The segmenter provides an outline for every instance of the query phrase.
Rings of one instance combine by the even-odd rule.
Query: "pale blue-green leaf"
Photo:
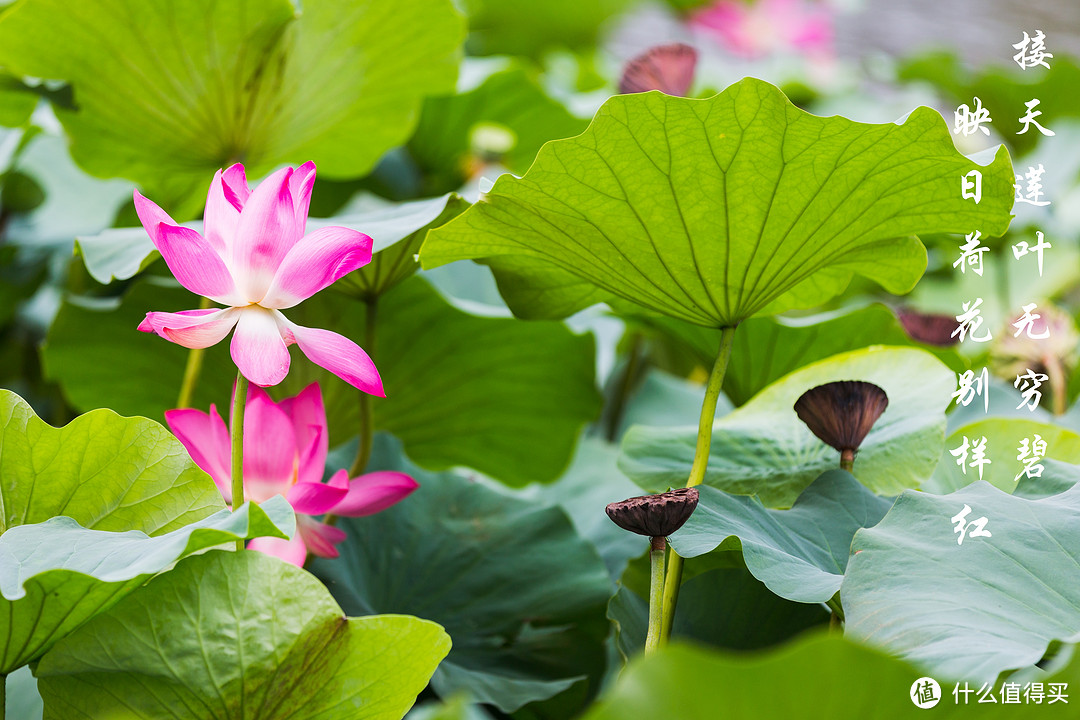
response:
[[[932,476],[921,489],[937,494],[946,494],[981,479],[1008,493],[1012,493],[1017,487],[1018,481],[1028,473],[1026,469],[1034,456],[1035,444],[1046,442],[1044,457],[1065,463],[1080,464],[1080,434],[1056,425],[1020,418],[988,418],[958,428],[947,437],[940,461]],[[980,466],[971,464],[977,462],[975,446],[981,443],[986,438],[983,455],[989,462]],[[1020,460],[1024,440],[1027,440],[1026,460]],[[1036,460],[1031,466],[1030,474],[1040,472],[1034,468],[1039,464]],[[960,452],[964,445],[967,437],[967,450]]]
[[[910,491],[903,493],[879,525],[857,532],[852,547],[853,552],[841,590],[848,635],[914,662],[939,678],[991,682],[1003,671],[1026,667],[1040,660],[1052,641],[1080,641],[1080,585],[1075,580],[1080,557],[1080,487],[1043,499],[1031,500],[1007,494],[985,482],[977,482],[945,496]],[[954,517],[970,507],[960,534]],[[987,518],[982,531],[991,536],[976,535],[980,518]]]
[[[322,578],[349,614],[401,612],[438,621],[454,639],[454,648],[433,678],[433,688],[443,697],[462,690],[476,701],[493,704],[509,713],[532,701],[548,699],[589,676],[600,674],[603,664],[602,640],[607,631],[602,610],[612,587],[607,570],[593,546],[578,535],[569,519],[560,508],[508,496],[455,474],[425,472],[403,458],[398,441],[379,434],[369,469],[406,471],[419,481],[420,489],[402,503],[370,517],[343,520],[339,525],[349,533],[338,560],[315,560],[311,569]]]
[[[931,354],[920,349],[875,346],[845,353],[807,365],[771,384],[740,408],[715,421],[705,483],[734,494],[757,495],[767,507],[790,507],[804,488],[825,471],[839,466],[839,453],[819,440],[798,418],[792,406],[804,392],[820,384],[840,380],[861,380],[877,384],[888,394],[889,406],[865,439],[855,461],[854,476],[876,494],[896,494],[905,488],[917,487],[930,477],[941,455],[945,433],[945,408],[956,385],[956,376]],[[697,426],[672,428],[633,427],[624,436],[619,467],[644,488],[654,492],[685,484],[694,456]]]
[[[829,613],[820,606],[796,604],[776,596],[744,568],[712,569],[686,580],[680,588],[677,610],[671,634],[671,638],[704,643],[719,648],[742,650],[755,650],[778,644],[814,625],[829,621]],[[616,642],[624,661],[643,653],[648,627],[648,600],[622,585],[609,603],[607,614],[616,629]]]
[[[40,658],[53,644],[142,585],[149,577],[166,570],[182,558],[215,545],[263,536],[287,538],[294,532],[294,512],[284,497],[276,496],[262,506],[246,503],[235,512],[226,510],[163,535],[150,537],[140,531],[112,532],[86,529],[69,517],[54,517],[42,523],[13,527],[0,536],[0,633],[5,650],[0,656],[0,675]]]
[[[848,561],[852,538],[859,529],[876,525],[885,515],[893,502],[875,495],[845,471],[837,469],[825,472],[807,488],[789,510],[769,510],[755,497],[733,496],[711,487],[701,487],[699,505],[687,523],[669,539],[672,546],[682,557],[694,557],[712,551],[730,537],[738,538],[746,566],[752,574],[774,593],[786,599],[804,603],[825,603],[839,590]]]

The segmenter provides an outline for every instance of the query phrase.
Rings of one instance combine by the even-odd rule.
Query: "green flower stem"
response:
[[[243,432],[244,418],[249,382],[238,369],[230,423],[232,452],[231,456],[232,508],[234,512],[238,510],[244,501],[243,470]],[[244,540],[237,540],[237,550],[244,550]]]
[[[716,407],[732,349],[734,327],[726,327],[722,329],[718,354],[710,375],[699,421],[699,428],[694,459],[686,487],[693,487],[703,482],[708,460]],[[669,560],[664,588],[662,618],[661,643],[666,642],[670,636],[682,578],[683,559],[672,549]]]
[[[191,406],[193,396],[201,371],[205,349],[190,349],[177,402],[177,408],[187,408]],[[211,301],[204,297],[200,303],[200,309],[210,309]]]
[[[830,624],[830,632],[842,632],[844,620],[844,615],[840,599],[839,590],[835,595],[826,602],[831,611]]]
[[[359,445],[356,458],[349,471],[349,478],[356,478],[363,473],[370,459],[374,429],[372,396],[365,392],[359,391],[360,428]],[[374,362],[375,356],[377,313],[377,296],[372,296],[365,301],[366,312],[365,317],[365,336],[364,349]]]
[[[652,537],[650,555],[650,587],[648,631],[645,646],[645,653],[650,654],[660,646],[663,620],[664,570],[666,546],[666,537]]]
[[[846,449],[841,452],[840,467],[850,473],[853,473],[853,464],[855,455],[854,450]]]

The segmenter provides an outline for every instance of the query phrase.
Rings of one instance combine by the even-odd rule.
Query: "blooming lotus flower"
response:
[[[301,567],[308,553],[323,557],[338,557],[335,545],[345,539],[347,533],[313,518],[326,513],[349,517],[359,517],[379,512],[403,499],[418,487],[416,481],[404,473],[388,471],[370,473],[351,480],[344,469],[337,472],[326,483],[322,482],[328,448],[328,436],[322,395],[318,384],[311,384],[296,396],[275,403],[261,388],[252,387],[247,398],[244,428],[244,499],[261,503],[278,494],[284,495],[297,513],[297,532],[290,541],[274,538],[256,538],[247,547],[276,556]],[[166,421],[198,466],[212,477],[227,502],[232,504],[230,434],[215,406],[207,413],[193,409],[176,409],[165,412]]]
[[[272,174],[253,191],[249,190],[243,165],[237,164],[215,174],[208,193],[203,234],[179,225],[159,207],[135,190],[133,199],[141,222],[177,280],[188,289],[227,308],[148,313],[140,328],[188,348],[204,348],[220,342],[235,327],[231,348],[232,357],[243,376],[258,386],[276,385],[286,377],[290,362],[288,346],[295,343],[308,358],[364,392],[384,397],[381,379],[371,359],[359,346],[337,333],[290,323],[280,311],[293,306],[372,260],[372,238],[344,227],[326,227],[304,235],[315,172],[314,164],[309,162],[296,169],[284,168]]]
[[[795,50],[810,54],[831,55],[832,29],[829,11],[819,4],[800,0],[758,0],[751,5],[739,0],[720,0],[695,12],[690,21],[691,25],[716,34],[733,53],[746,57],[760,57],[776,52]]]

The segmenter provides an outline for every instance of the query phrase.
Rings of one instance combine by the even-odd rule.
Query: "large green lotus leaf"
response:
[[[45,376],[58,382],[70,403],[79,410],[108,406],[123,414],[162,418],[166,410],[175,408],[189,353],[187,349],[151,334],[136,331],[148,311],[177,311],[198,308],[200,299],[171,281],[153,278],[133,284],[118,304],[96,306],[70,298],[65,300],[51,325],[42,352]],[[213,402],[220,408],[227,408],[236,370],[230,356],[228,342],[222,342],[204,351],[201,373],[192,401],[192,407],[207,410]]]
[[[225,509],[205,519],[153,538],[139,531],[113,532],[86,529],[69,517],[55,517],[42,523],[12,527],[0,537],[0,635],[5,650],[0,656],[0,674],[5,674],[24,664],[39,658],[57,641],[143,584],[148,578],[171,567],[177,560],[217,544],[263,536],[287,538],[294,532],[294,517],[290,504],[280,495],[259,506],[247,502],[234,512]]]
[[[193,463],[182,445],[161,425],[141,417],[125,418],[106,408],[82,415],[62,428],[53,428],[37,417],[27,403],[10,391],[0,390],[0,534],[16,526],[43,522],[55,516],[66,515],[88,529],[111,531],[137,530],[156,537],[207,517],[224,507],[223,498],[211,479]]]
[[[930,711],[917,708],[912,701],[913,683],[925,673],[908,663],[854,643],[837,634],[807,634],[781,649],[754,654],[722,652],[678,644],[669,645],[631,663],[602,702],[585,715],[583,720],[654,720],[661,717],[682,720],[714,720],[718,717],[814,720],[887,720],[928,718],[1017,718],[1026,713],[1017,706],[977,704],[976,695],[970,698],[971,705],[955,705],[951,685],[942,683],[940,703]],[[1067,704],[1059,702],[1026,711],[1032,717],[1074,718],[1074,700]],[[1076,683],[1080,662],[1074,661],[1057,674],[1037,680]]]
[[[437,624],[413,617],[393,616],[347,618],[325,588],[306,571],[260,552],[214,552],[186,559],[58,643],[41,661],[35,671],[45,706],[45,720],[96,720],[103,718],[214,720],[225,718],[276,720],[301,717],[312,720],[400,720],[450,648],[450,639]]]
[[[1037,663],[1053,640],[1080,641],[1080,587],[1075,578],[1080,555],[1080,486],[1044,499],[1033,500],[1012,496],[985,482],[977,482],[947,496],[905,491],[879,525],[857,532],[852,547],[853,554],[841,590],[847,621],[846,632],[855,638],[883,648],[927,668],[933,674],[963,680],[992,680],[1000,672]],[[952,519],[967,505],[970,509],[963,543]],[[976,519],[985,518],[990,537],[974,536]]]
[[[1008,493],[1012,493],[1018,486],[1018,482],[1025,469],[1025,462],[1017,459],[1023,439],[1028,439],[1028,461],[1032,458],[1031,448],[1036,435],[1046,443],[1045,458],[1073,464],[1080,463],[1080,435],[1064,427],[1025,419],[1007,418],[989,418],[959,427],[947,437],[940,461],[932,476],[922,489],[937,494],[946,494],[981,479]],[[980,441],[986,437],[985,454],[990,463],[982,466],[981,478],[978,467],[971,467],[973,457],[972,446]],[[957,463],[961,458],[951,453],[962,447],[966,436],[969,448],[964,469]],[[978,397],[972,403],[982,402]]]
[[[524,173],[532,163],[540,147],[549,140],[576,135],[585,129],[587,121],[571,114],[562,104],[548,96],[538,84],[533,74],[518,64],[492,74],[476,87],[457,95],[429,98],[425,101],[417,128],[408,145],[409,153],[423,171],[429,192],[441,192],[461,187],[484,160],[483,155],[494,155],[500,165],[514,173]]]
[[[742,405],[771,383],[802,366],[838,353],[877,344],[920,346],[905,333],[896,315],[884,305],[874,304],[856,310],[795,319],[779,317],[754,317],[742,323],[733,337],[733,346],[723,385],[724,394],[737,405]],[[677,351],[692,355],[700,365],[710,367],[719,351],[720,331],[657,315],[629,314],[628,318],[672,341]],[[964,370],[964,363],[954,350],[923,346],[953,369]]]
[[[414,256],[418,251],[427,229],[439,225],[463,211],[468,205],[459,195],[449,194],[441,197],[383,206],[345,213],[331,218],[309,218],[307,225],[308,232],[327,226],[339,226],[357,229],[373,238],[373,262],[342,279],[341,287],[348,287],[363,295],[379,294],[414,272],[417,267]],[[102,284],[133,277],[160,256],[143,227],[131,228],[110,228],[96,235],[76,237],[76,253],[81,255],[91,276]],[[187,224],[201,233],[201,221]]]
[[[453,650],[432,678],[433,689],[443,698],[463,690],[476,701],[494,704],[508,713],[530,702],[546,699],[599,672],[603,665],[602,641],[608,630],[602,613],[612,585],[603,562],[589,543],[578,535],[562,509],[508,496],[455,474],[424,472],[402,458],[394,440],[379,434],[369,468],[405,471],[418,480],[421,488],[406,501],[375,515],[340,522],[349,535],[337,560],[316,559],[311,568],[326,583],[348,614],[405,613],[439,622],[454,640]]]
[[[182,215],[197,211],[214,170],[242,159],[253,178],[281,163],[314,160],[323,176],[341,178],[363,176],[386,150],[405,141],[414,127],[423,95],[452,91],[464,23],[449,0],[403,0],[390,5],[369,0],[305,0],[300,12],[287,0],[241,0],[225,3],[175,0],[134,4],[118,0],[90,0],[72,5],[62,0],[31,0],[12,7],[0,20],[0,61],[14,74],[67,80],[74,88],[75,109],[55,108],[71,139],[71,155],[91,175],[128,177],[147,187],[158,201],[187,200]]]
[[[671,638],[706,643],[714,647],[741,650],[759,649],[778,644],[813,625],[828,621],[830,614],[818,605],[801,605],[782,599],[770,591],[743,568],[712,569],[688,579],[681,585]],[[643,653],[648,627],[648,600],[622,585],[608,605],[608,617],[615,626],[617,647],[625,660]]]
[[[594,379],[593,338],[589,335],[576,335],[559,322],[523,323],[510,318],[473,316],[450,305],[424,280],[418,277],[403,282],[378,300],[378,337],[373,356],[383,378],[388,398],[374,400],[375,426],[401,438],[411,458],[435,470],[465,464],[513,486],[554,480],[567,467],[581,426],[598,415],[600,402]],[[294,353],[294,366],[281,389],[293,393],[317,378],[325,391],[332,445],[353,435],[359,426],[357,393],[343,382]],[[302,325],[331,328],[362,343],[365,336],[365,305],[339,294],[322,293],[291,311],[289,317]]]
[[[860,380],[875,383],[886,391],[890,403],[862,444],[854,465],[855,478],[875,493],[890,495],[922,484],[933,472],[940,458],[946,427],[945,410],[956,384],[956,376],[931,354],[920,349],[874,346],[837,355],[806,366],[773,383],[740,408],[715,421],[705,483],[734,494],[757,495],[766,507],[790,507],[802,491],[823,472],[839,466],[839,453],[816,438],[794,412],[794,403],[807,390],[824,383],[841,380]],[[629,477],[652,492],[686,484],[694,454],[697,426],[662,428],[635,426],[624,435],[620,467]]]
[[[420,253],[423,266],[430,267],[461,259],[521,256],[556,266],[602,289],[607,297],[622,298],[656,312],[710,327],[732,326],[768,307],[820,270],[841,265],[845,272],[867,273],[893,293],[910,291],[926,267],[909,236],[921,232],[967,232],[978,226],[987,237],[1001,235],[1008,226],[1013,194],[1011,165],[1003,148],[988,167],[957,154],[943,119],[931,109],[917,108],[903,124],[859,124],[841,117],[819,118],[794,107],[775,86],[747,77],[711,99],[697,100],[666,96],[657,92],[611,97],[583,135],[546,144],[523,179],[504,174],[476,206],[430,235]],[[983,174],[981,203],[961,199],[960,177],[977,168]],[[836,273],[816,291],[799,293],[798,305],[816,304],[836,293]],[[903,250],[892,251],[882,242],[896,237]]]
[[[699,505],[687,523],[669,539],[674,550],[683,557],[695,557],[714,550],[730,537],[738,538],[747,569],[775,594],[786,599],[804,603],[825,603],[839,590],[848,561],[852,538],[859,529],[876,525],[886,514],[893,502],[875,495],[844,470],[834,469],[823,474],[808,487],[790,510],[770,510],[755,497],[729,495],[713,487],[701,486]]]
[[[529,320],[560,320],[588,307],[609,300],[609,294],[591,282],[554,264],[529,256],[501,255],[477,260],[483,264],[490,266],[496,281],[500,295],[516,317]]]

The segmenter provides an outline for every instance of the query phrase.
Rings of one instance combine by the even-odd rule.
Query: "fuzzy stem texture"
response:
[[[232,506],[233,512],[237,511],[244,501],[243,468],[243,427],[249,381],[238,370],[230,421],[231,437],[231,466]],[[237,550],[244,550],[244,540],[237,540]]]
[[[724,327],[722,331],[718,353],[708,381],[699,421],[699,426],[694,459],[686,487],[693,487],[702,483],[705,475],[711,443],[713,425],[716,407],[732,349],[734,327]],[[683,560],[672,548],[667,569],[663,601],[661,642],[665,642],[670,636],[681,583]]]
[[[205,349],[190,349],[187,360],[176,407],[181,409],[191,407],[193,397],[201,372]],[[204,297],[200,303],[200,309],[210,309],[211,301]]]
[[[645,653],[649,654],[656,650],[662,643],[663,611],[664,570],[666,546],[666,537],[652,537],[651,541],[650,558],[650,586],[648,631],[645,646]]]

